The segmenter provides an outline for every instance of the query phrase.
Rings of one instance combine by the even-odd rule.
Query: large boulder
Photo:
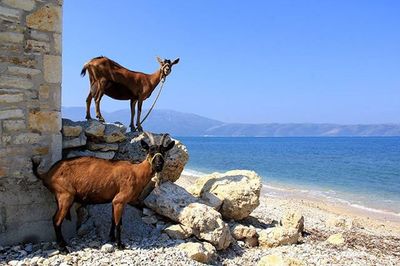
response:
[[[154,189],[144,201],[145,205],[159,214],[192,229],[193,234],[198,238],[210,242],[219,250],[227,248],[230,244],[232,240],[229,227],[222,219],[221,214],[212,208],[204,204],[198,202],[198,199],[189,193],[183,188],[176,185],[170,182],[165,182]]]
[[[208,202],[210,197],[209,192],[222,201],[222,204],[219,210],[224,218],[229,219],[240,220],[248,217],[253,210],[259,205],[259,200],[261,188],[261,179],[254,171],[242,170],[234,170],[224,173],[215,173],[198,178],[194,185],[187,190],[197,197],[200,197],[204,202]]]
[[[164,166],[163,170],[159,176],[162,182],[168,181],[175,182],[180,176],[189,158],[188,152],[186,148],[182,143],[177,140],[168,137],[168,139],[164,142],[167,143],[170,141],[175,141],[175,145],[168,153]],[[146,156],[145,152],[141,146],[140,141],[145,138],[144,134],[136,132],[126,133],[126,140],[119,144],[119,149],[115,158],[119,160],[128,160],[136,162],[140,162],[144,160]],[[162,134],[153,134],[156,143],[160,143]],[[149,140],[146,141],[149,143]]]

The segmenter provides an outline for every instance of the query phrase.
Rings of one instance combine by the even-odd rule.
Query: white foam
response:
[[[189,169],[184,169],[182,173],[182,175],[197,177],[203,176],[208,174],[200,171]]]

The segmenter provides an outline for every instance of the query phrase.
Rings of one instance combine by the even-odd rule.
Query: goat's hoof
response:
[[[61,254],[65,255],[69,253],[69,251],[67,247],[65,246],[59,246],[59,250],[60,254]]]
[[[143,132],[143,128],[141,127],[137,127],[137,131],[139,132]]]
[[[105,121],[105,119],[101,117],[102,118],[98,118],[99,122],[100,122],[104,123]]]
[[[124,250],[125,249],[125,245],[121,243],[119,243],[118,242],[117,247],[119,250]]]
[[[91,116],[86,116],[85,119],[88,120],[92,120]]]

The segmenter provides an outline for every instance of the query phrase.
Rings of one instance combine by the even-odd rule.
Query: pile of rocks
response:
[[[177,141],[175,147],[169,152],[164,169],[160,176],[162,183],[159,187],[150,186],[141,203],[143,210],[141,217],[141,221],[159,231],[167,238],[183,241],[178,247],[192,259],[202,262],[210,262],[216,255],[217,250],[222,250],[227,248],[233,243],[237,241],[248,247],[258,246],[268,248],[297,243],[304,226],[304,219],[299,213],[288,213],[284,215],[279,225],[268,228],[259,228],[241,223],[244,219],[248,218],[254,209],[258,207],[261,188],[261,179],[254,171],[239,170],[229,171],[225,173],[216,173],[198,178],[194,184],[186,189],[174,183],[179,177],[188,159],[188,153],[184,145]],[[63,120],[63,154],[65,158],[80,156],[93,156],[106,159],[118,159],[139,162],[145,159],[145,154],[140,145],[140,140],[144,138],[144,134],[138,133],[126,133],[126,127],[119,123],[109,124],[96,121],[80,122],[73,122],[69,120]],[[84,236],[94,225],[96,228],[96,221],[87,217],[95,217],[102,213],[99,208],[88,208],[78,232],[79,236]],[[154,134],[155,140],[159,142],[161,135]]]

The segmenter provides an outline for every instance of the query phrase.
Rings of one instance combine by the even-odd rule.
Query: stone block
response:
[[[21,67],[13,66],[8,66],[7,71],[8,69],[8,73],[15,75],[20,75],[27,76],[32,77],[30,76],[35,76],[41,73],[41,70],[32,68]]]
[[[79,137],[78,137],[70,139],[64,139],[62,142],[62,148],[65,149],[70,148],[74,148],[84,146],[86,145],[86,141],[87,139],[85,135],[83,134]]]
[[[77,137],[81,134],[82,130],[82,127],[80,126],[63,126],[62,129],[63,136],[68,137]]]
[[[56,53],[61,54],[62,50],[62,41],[61,34],[57,33],[55,33],[53,34],[54,42],[54,48]]]
[[[0,20],[3,20],[11,22],[18,22],[20,21],[21,11],[16,9],[9,8],[2,6],[0,6]]]
[[[32,39],[35,39],[41,41],[49,41],[49,35],[48,37],[47,33],[39,31],[33,30],[31,30],[30,35]]]
[[[0,32],[0,42],[5,43],[5,42],[18,43],[22,43],[24,39],[24,35],[22,33],[10,32]]]
[[[62,70],[61,61],[61,56],[48,55],[44,55],[43,59],[44,69],[44,78],[46,82],[53,83],[60,83],[61,81],[61,68]]]
[[[5,88],[11,88],[26,89],[30,89],[33,87],[33,83],[29,80],[25,78],[12,76],[11,76],[4,75],[0,76],[0,87]]]
[[[14,8],[26,10],[24,11],[31,11],[35,6],[35,1],[31,0],[3,0],[2,2],[7,5]]]
[[[0,94],[0,103],[15,103],[23,101],[23,94]]]
[[[61,119],[60,112],[56,111],[31,111],[29,114],[29,128],[33,130],[37,130],[41,132],[53,132],[55,133],[60,131],[61,129]]]
[[[13,109],[11,110],[4,110],[0,111],[0,119],[9,119],[18,118],[22,118],[24,117],[24,113],[23,110],[19,109]]]
[[[117,151],[118,149],[118,144],[114,143],[97,143],[89,142],[88,145],[88,149],[94,151]]]
[[[46,31],[50,31],[61,32],[61,19],[62,21],[61,7],[50,4],[47,4],[31,14],[26,17],[26,25],[31,28]]]
[[[6,120],[4,121],[3,122],[3,130],[10,132],[11,131],[18,131],[26,128],[26,125],[25,120]]]
[[[40,142],[41,138],[40,134],[34,133],[22,133],[15,136],[13,143],[18,145],[19,144],[34,144]]]
[[[25,47],[26,50],[34,52],[42,53],[46,53],[50,52],[50,45],[49,43],[35,40],[27,40]]]
[[[49,98],[50,86],[47,84],[41,84],[39,88],[39,99],[42,100],[47,100]]]

